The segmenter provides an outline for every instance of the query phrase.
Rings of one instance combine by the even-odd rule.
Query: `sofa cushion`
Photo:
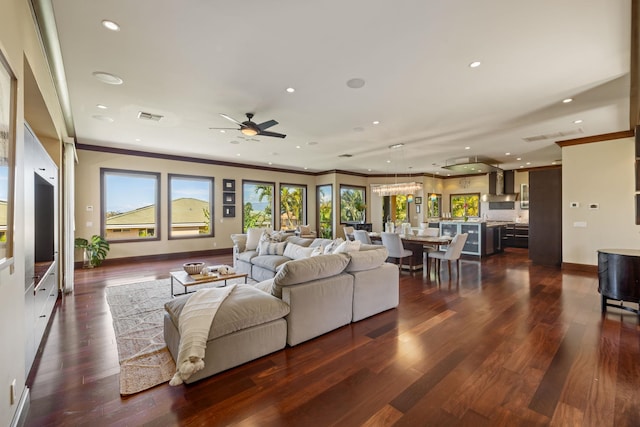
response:
[[[357,241],[345,241],[343,242],[335,248],[333,252],[334,254],[339,253],[341,253],[356,252],[360,250],[361,242],[356,240]]]
[[[282,288],[284,287],[338,275],[343,271],[349,262],[349,258],[343,254],[333,254],[331,255],[324,255],[287,262],[279,271],[274,278],[271,293],[277,297],[282,299]]]
[[[255,266],[259,267],[275,272],[281,264],[283,264],[291,260],[290,258],[279,255],[270,255],[260,256],[261,255],[252,258],[251,263]]]
[[[324,253],[327,254],[332,254],[344,241],[345,240],[341,238],[337,238],[337,239],[331,241],[325,246],[324,247]]]
[[[276,243],[268,241],[262,241],[259,243],[258,250],[259,256],[270,255],[283,255],[287,242],[280,242]]]
[[[251,261],[254,257],[258,256],[258,252],[255,250],[248,250],[238,254],[238,259],[246,262],[251,263]]]
[[[274,279],[272,278],[267,280],[266,280],[253,284],[254,288],[258,289],[271,295],[271,291],[273,284]]]
[[[213,320],[207,340],[211,340],[237,331],[285,317],[289,312],[289,306],[280,300],[247,284],[239,284],[223,302],[220,306]],[[171,300],[165,304],[165,308],[174,324],[179,328],[179,318],[184,306],[191,295],[185,295]]]
[[[334,241],[331,239],[319,238],[315,238],[310,245],[310,247],[318,247],[320,246],[325,247]]]
[[[294,243],[288,242],[284,251],[283,256],[293,259],[298,259],[307,258],[311,256],[311,254],[314,250],[314,248],[306,247],[301,246]]]
[[[287,238],[287,242],[295,244],[304,247],[309,247],[315,239],[305,238],[300,237],[295,235]]]
[[[388,250],[383,246],[377,246],[376,250],[367,250],[355,252],[349,252],[348,255],[350,260],[345,270],[347,272],[353,272],[369,270],[379,267],[385,262],[388,256]]]
[[[267,229],[261,228],[249,228],[247,231],[246,250],[257,250],[258,246],[262,233]]]
[[[238,249],[238,252],[244,252],[246,249],[247,235],[245,234],[233,234],[232,233],[231,238],[234,244]]]

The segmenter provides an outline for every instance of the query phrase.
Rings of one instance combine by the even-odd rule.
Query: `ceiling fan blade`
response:
[[[262,131],[263,131],[269,128],[278,124],[279,123],[275,120],[271,120],[267,121],[257,125],[258,128]]]
[[[284,134],[274,132],[266,131],[262,131],[257,135],[262,136],[268,136],[273,137],[284,138],[287,136]]]
[[[220,116],[241,126],[242,126],[242,123],[227,115],[222,113],[220,113]]]
[[[221,128],[215,127],[211,127],[208,129],[215,130],[240,130],[237,128]]]

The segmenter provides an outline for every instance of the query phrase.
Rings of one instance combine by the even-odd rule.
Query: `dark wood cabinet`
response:
[[[534,263],[550,265],[560,265],[562,261],[562,169],[560,168],[529,171],[529,194],[530,198],[529,229],[529,257]]]

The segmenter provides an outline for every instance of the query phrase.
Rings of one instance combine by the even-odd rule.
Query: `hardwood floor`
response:
[[[392,426],[548,426],[638,426],[640,422],[640,329],[637,315],[612,308],[602,317],[596,275],[531,265],[524,250],[513,249],[481,260],[463,260],[460,284],[449,282],[445,268],[439,284],[420,273],[401,273],[399,307],[190,385],[174,387],[165,384],[124,399],[119,396],[117,350],[104,290],[110,284],[166,278],[170,269],[179,269],[184,260],[131,264],[76,271],[76,291],[60,300],[45,344],[30,375],[31,403],[27,426],[141,425],[166,426],[197,426],[237,425],[248,426]],[[230,256],[208,258],[210,263],[231,263]]]

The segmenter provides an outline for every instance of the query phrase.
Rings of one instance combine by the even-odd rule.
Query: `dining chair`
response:
[[[354,232],[355,231],[353,226],[343,226],[344,236],[345,234],[345,240],[354,240],[353,234]]]
[[[354,230],[353,233],[354,240],[362,242],[364,244],[372,244],[372,242],[367,231],[365,230]]]
[[[451,278],[451,262],[456,260],[457,268],[457,276],[460,277],[460,259],[462,250],[466,242],[469,233],[456,234],[445,252],[432,252],[428,253],[428,257],[433,259],[436,264],[436,275],[439,275],[440,266],[441,260],[446,260],[448,264],[448,268],[449,278]],[[429,266],[429,261],[427,264],[428,268],[427,275],[430,275]]]
[[[402,271],[403,259],[409,256],[410,260],[410,268],[413,272],[413,252],[410,250],[404,249],[400,235],[395,233],[382,232],[381,235],[382,245],[386,247],[388,251],[388,256],[391,258],[397,258],[399,262],[400,271]]]
[[[418,232],[418,236],[435,237],[439,237],[440,233],[439,228],[431,227],[427,227],[425,228],[421,228]],[[429,270],[429,265],[430,263],[428,255],[430,252],[434,252],[438,250],[439,246],[440,245],[429,243],[423,245],[423,254],[427,254],[426,260],[427,266],[427,273]]]

